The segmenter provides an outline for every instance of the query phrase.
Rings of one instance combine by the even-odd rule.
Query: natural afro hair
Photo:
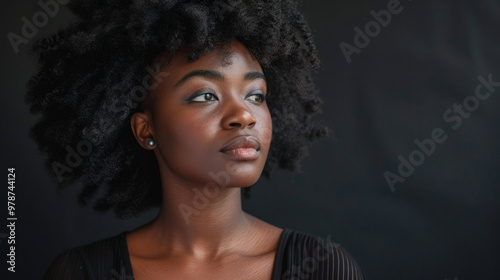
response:
[[[130,116],[140,110],[140,102],[147,94],[144,84],[145,78],[153,75],[155,70],[150,67],[155,58],[164,51],[174,53],[182,48],[192,50],[188,61],[194,61],[217,46],[235,40],[240,41],[259,61],[266,77],[268,89],[267,104],[273,120],[272,144],[263,173],[268,177],[274,166],[294,171],[299,168],[299,161],[306,155],[308,142],[328,134],[329,130],[312,118],[319,110],[320,101],[311,78],[311,72],[320,65],[309,27],[298,9],[298,2],[293,0],[256,1],[206,0],[74,0],[67,5],[77,18],[72,24],[51,37],[36,42],[32,47],[39,60],[38,69],[29,82],[26,100],[32,113],[41,115],[41,119],[31,128],[31,134],[47,157],[46,166],[61,188],[79,179],[84,186],[78,200],[85,205],[102,189],[106,194],[95,202],[94,208],[101,211],[114,210],[118,217],[124,218],[136,215],[161,203],[161,186],[158,165],[153,152],[140,147],[133,135],[130,125]]]

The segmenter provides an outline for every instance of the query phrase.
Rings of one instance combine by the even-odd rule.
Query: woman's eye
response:
[[[248,99],[252,101],[261,103],[264,102],[265,98],[265,95],[262,93],[251,93],[253,94],[249,94],[246,99]]]
[[[187,100],[190,102],[203,102],[214,101],[218,100],[214,93],[206,92],[205,93],[201,93],[197,94]]]

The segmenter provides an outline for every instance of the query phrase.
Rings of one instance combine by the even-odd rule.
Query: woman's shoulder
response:
[[[127,278],[126,275],[132,275],[128,268],[128,262],[129,262],[125,236],[126,231],[117,235],[110,237],[88,244],[70,249],[63,252],[58,255],[51,264],[45,273],[43,279],[54,279],[58,280],[67,279],[134,279],[132,278]]]
[[[277,274],[275,279],[366,279],[363,271],[361,267],[348,251],[339,244],[332,241],[329,236],[324,238],[292,229],[284,229],[281,238],[277,253],[276,261],[275,265],[277,266],[275,271],[280,273],[279,278]]]

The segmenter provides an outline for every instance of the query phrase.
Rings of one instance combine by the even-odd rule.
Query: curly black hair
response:
[[[299,2],[292,0],[259,1],[203,0],[73,0],[67,5],[77,18],[73,23],[53,36],[36,42],[32,47],[39,60],[38,70],[29,81],[26,97],[31,113],[41,114],[41,119],[31,128],[31,136],[37,141],[39,148],[47,157],[46,166],[61,188],[80,179],[83,185],[79,199],[82,204],[88,204],[99,190],[105,188],[106,194],[94,202],[94,209],[102,211],[113,209],[118,217],[124,218],[134,216],[161,203],[161,187],[158,165],[153,152],[141,148],[135,139],[130,126],[130,116],[140,109],[140,104],[147,94],[144,81],[153,76],[155,71],[150,65],[161,52],[168,51],[173,53],[182,48],[190,49],[189,61],[195,61],[204,53],[209,53],[217,46],[237,39],[250,50],[260,63],[267,81],[269,94],[267,100],[273,123],[272,143],[263,173],[267,178],[275,166],[294,171],[299,169],[299,161],[306,155],[308,142],[329,134],[329,129],[312,118],[319,111],[321,102],[311,77],[312,71],[320,65],[310,29],[298,8]]]

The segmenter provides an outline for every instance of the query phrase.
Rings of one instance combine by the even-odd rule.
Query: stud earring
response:
[[[152,147],[153,146],[155,145],[155,142],[152,140],[151,139],[148,143],[148,145]]]

